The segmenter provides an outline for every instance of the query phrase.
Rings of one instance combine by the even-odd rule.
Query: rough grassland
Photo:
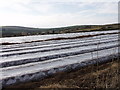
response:
[[[4,90],[12,90],[13,88],[17,90],[19,89],[23,89],[24,90],[24,89],[35,90],[39,90],[44,88],[48,88],[52,90],[53,90],[53,87],[56,90],[62,88],[62,89],[65,88],[79,88],[84,89],[101,88],[110,88],[119,89],[119,80],[118,80],[120,77],[118,70],[119,68],[118,69],[119,64],[119,60],[115,60],[115,61],[110,62],[99,65],[93,65],[81,68],[78,70],[65,72],[61,72],[46,78],[47,79],[42,80],[34,81],[20,84],[12,85],[3,89]]]

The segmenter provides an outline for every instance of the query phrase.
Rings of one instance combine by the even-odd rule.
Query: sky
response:
[[[92,24],[90,25],[96,24],[94,25],[103,24],[117,23],[118,21],[118,0],[78,0],[0,0],[0,26],[21,26],[30,27],[43,28],[60,27],[78,25],[87,25]]]

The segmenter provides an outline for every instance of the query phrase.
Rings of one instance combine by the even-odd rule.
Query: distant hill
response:
[[[0,27],[0,33],[2,33],[2,35],[0,37],[10,37],[19,36],[34,35],[39,35],[48,34],[52,34],[67,33],[79,32],[83,31],[81,32],[85,31],[98,30],[102,30],[100,31],[104,30],[119,29],[120,29],[120,24],[111,24],[107,25],[82,25],[70,26],[66,27],[54,28],[31,28],[27,27],[13,26],[4,26]]]

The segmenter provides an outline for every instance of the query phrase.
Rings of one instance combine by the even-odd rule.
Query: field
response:
[[[2,82],[3,89],[4,88],[18,84],[23,84],[26,82],[30,82],[34,81],[44,79],[44,81],[40,81],[41,83],[39,87],[61,86],[68,87],[82,87],[85,85],[89,85],[85,83],[90,83],[89,80],[94,81],[93,86],[90,86],[91,88],[94,86],[98,87],[99,76],[98,74],[102,72],[101,69],[102,69],[101,65],[98,65],[98,63],[104,63],[117,58],[119,57],[119,50],[118,52],[119,46],[120,46],[118,37],[119,33],[119,30],[111,30],[109,31],[96,31],[80,33],[55,34],[51,35],[44,35],[26,36],[18,37],[2,38],[1,44],[2,44],[0,55],[3,58],[0,61],[1,66],[0,71],[2,71],[2,77],[0,77],[0,82]],[[53,80],[45,81],[49,78],[53,77],[53,75],[55,79]],[[7,45],[2,43],[10,43]],[[103,68],[107,68],[103,64]],[[112,65],[117,67],[117,64]],[[95,64],[97,63],[97,67],[93,64]],[[69,78],[68,81],[65,79]],[[95,71],[97,70],[95,69],[99,70],[101,71]],[[74,70],[78,70],[79,71],[74,71]],[[97,76],[97,78],[94,77]],[[46,84],[49,83],[49,85]],[[80,79],[77,78],[79,77]],[[61,80],[59,79],[62,78]],[[58,81],[60,80],[61,82]],[[97,80],[97,85],[96,83]],[[32,85],[35,86],[37,85]]]
[[[104,63],[105,64],[96,65],[92,65],[78,69],[78,70],[71,71],[58,73],[47,78],[43,80],[35,81],[19,84],[18,84],[4,88],[3,90],[11,90],[12,88],[21,89],[39,90],[40,90],[44,88],[50,88],[48,89],[53,90],[53,88],[57,88],[55,90],[62,88],[79,88],[84,89],[101,88],[109,88],[109,89],[111,88],[116,89],[120,88],[119,85],[119,80],[120,76],[118,70],[119,70],[119,66],[118,68],[120,62],[118,61],[120,60],[113,60],[115,61]]]

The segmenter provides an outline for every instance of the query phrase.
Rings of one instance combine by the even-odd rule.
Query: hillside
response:
[[[0,27],[0,32],[2,35],[0,37],[8,37],[21,36],[32,35],[36,35],[51,34],[65,33],[69,33],[78,32],[84,31],[99,30],[106,30],[115,29],[119,29],[118,25],[120,25],[120,24],[110,24],[108,25],[83,25],[79,26],[81,25],[73,26],[64,27],[56,28],[31,28],[27,27],[13,26],[4,26]]]

